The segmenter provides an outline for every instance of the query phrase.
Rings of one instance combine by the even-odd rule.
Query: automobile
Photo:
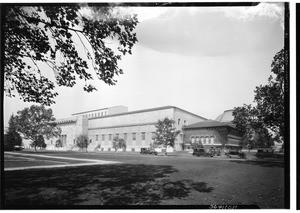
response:
[[[149,148],[141,148],[140,154],[145,154],[156,155],[159,153],[153,149]]]
[[[246,158],[246,154],[243,152],[239,150],[229,150],[226,154],[227,157],[230,158],[234,156],[235,157],[242,158]]]
[[[255,155],[256,157],[261,158],[265,158],[265,157],[269,158],[273,158],[278,157],[274,152],[274,150],[270,149],[258,149],[256,154]]]
[[[211,150],[210,148],[210,152],[215,156],[220,156],[221,154],[221,153],[220,149],[216,149],[212,148]]]
[[[194,148],[193,155],[194,156],[198,156],[198,157],[202,156],[209,157],[207,156],[213,157],[213,153],[209,151],[207,151],[203,148]]]
[[[19,146],[18,145],[14,146],[14,149],[12,150],[16,151],[20,151],[24,149],[24,147],[23,146]]]

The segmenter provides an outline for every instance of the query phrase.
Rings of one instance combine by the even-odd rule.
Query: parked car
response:
[[[246,158],[246,154],[243,152],[239,150],[229,150],[226,154],[226,155],[228,158],[235,157],[242,158]]]
[[[213,153],[209,151],[207,151],[203,148],[195,148],[193,152],[194,157],[195,156],[199,156],[197,157],[203,156],[207,157],[208,156],[213,157]]]
[[[15,147],[14,145],[14,151],[20,151],[24,149],[24,148],[25,147],[21,146],[16,145]]]
[[[256,154],[254,155],[259,158],[264,158],[266,157],[269,158],[267,157],[271,158],[278,157],[274,152],[274,150],[270,149],[265,149],[261,148],[263,149],[258,149]]]
[[[153,149],[149,148],[141,148],[140,154],[147,154],[156,155],[159,153]]]
[[[215,156],[220,156],[221,154],[221,153],[220,149],[217,149],[213,148],[209,150],[211,151],[210,152]]]

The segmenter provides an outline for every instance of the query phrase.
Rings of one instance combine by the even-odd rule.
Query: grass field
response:
[[[162,206],[174,208],[179,205],[196,208],[202,205],[255,205],[260,208],[284,208],[284,165],[283,161],[262,160],[216,159],[212,158],[151,156],[91,153],[49,152],[51,153],[38,153],[45,155],[81,159],[77,162],[98,161],[121,162],[116,164],[88,165],[73,167],[4,171],[4,194],[5,208],[18,208],[22,209],[33,208],[53,208],[79,206],[102,208],[106,206],[108,208],[138,206],[143,206],[147,208],[148,205]],[[55,159],[27,156],[25,158],[34,159],[30,164],[43,164],[47,165],[47,161]],[[18,167],[27,160],[19,158],[20,161],[11,161],[7,167]],[[74,161],[58,159],[67,165],[76,163]],[[4,159],[13,159],[11,156]]]

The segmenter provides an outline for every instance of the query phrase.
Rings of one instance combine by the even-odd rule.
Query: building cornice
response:
[[[102,118],[112,117],[125,115],[134,114],[142,113],[147,112],[162,110],[169,109],[176,109],[187,113],[193,115],[202,119],[207,120],[207,119],[195,114],[182,109],[174,106],[162,106],[164,107],[149,108],[151,109],[138,110],[126,112],[114,114],[113,115],[109,115],[94,117],[89,117],[88,119],[90,120]]]

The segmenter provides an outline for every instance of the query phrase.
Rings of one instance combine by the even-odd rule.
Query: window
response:
[[[98,135],[96,135],[96,141],[98,141]]]
[[[105,134],[102,134],[102,141],[105,141]]]
[[[117,132],[116,137],[119,137],[119,133],[118,134]]]
[[[112,134],[109,134],[109,141],[113,140],[112,139]]]
[[[134,142],[136,139],[136,133],[132,133],[132,138]]]
[[[103,112],[101,112],[101,116],[103,116]]]
[[[214,142],[214,136],[211,136],[210,140],[213,145]]]
[[[151,136],[152,142],[153,142],[155,138],[156,135],[155,132],[152,132],[152,138]]]
[[[186,120],[184,120],[184,125],[186,125]]]
[[[206,141],[206,143],[210,143],[209,138],[210,137],[205,137]]]
[[[195,139],[193,135],[191,138],[192,143],[196,142],[195,141]]]
[[[142,132],[142,140],[145,140],[145,132]]]
[[[178,119],[178,125],[180,125],[180,119]]]
[[[124,133],[124,139],[126,142],[127,138],[127,133]]]

